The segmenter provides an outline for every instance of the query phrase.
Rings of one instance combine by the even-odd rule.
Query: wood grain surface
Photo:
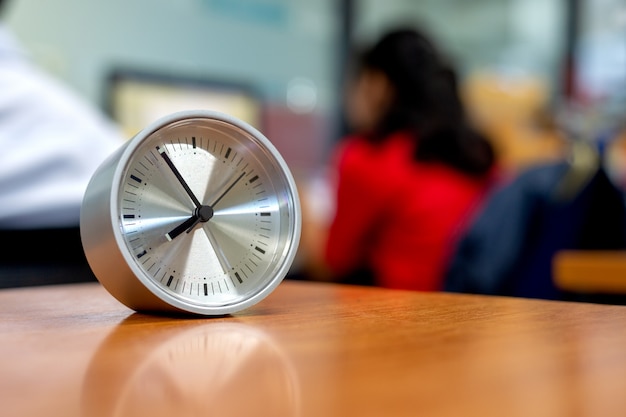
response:
[[[136,313],[119,304],[97,282],[0,290],[0,415],[4,417],[41,416],[221,416],[499,416],[591,416],[606,417],[626,415],[626,307],[602,305],[438,293],[424,293],[286,280],[264,301],[240,313],[220,318],[159,317]]]

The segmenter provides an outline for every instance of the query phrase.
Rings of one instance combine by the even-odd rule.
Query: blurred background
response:
[[[352,51],[372,42],[395,25],[414,24],[428,31],[458,69],[461,92],[473,119],[492,139],[500,165],[514,173],[543,162],[566,158],[572,141],[581,140],[601,147],[610,138],[626,138],[626,2],[622,0],[315,0],[109,0],[105,2],[73,0],[12,0],[6,12],[6,23],[40,66],[115,120],[128,138],[159,117],[180,109],[207,108],[227,112],[255,125],[278,147],[299,182],[307,182],[321,171],[334,144],[347,132],[343,104]],[[607,159],[613,180],[623,187],[626,148],[620,140]]]
[[[463,89],[474,116],[492,132],[503,162],[514,168],[560,153],[561,139],[537,127],[549,126],[555,119],[574,133],[591,138],[620,124],[626,112],[626,5],[623,0],[478,0],[470,3],[462,0],[258,0],[145,0],[100,2],[72,0],[14,0],[7,12],[7,22],[38,63],[121,123],[129,137],[148,122],[179,107],[219,107],[257,125],[277,145],[297,175],[306,175],[323,163],[329,144],[341,136],[343,123],[341,105],[348,53],[355,47],[373,40],[394,24],[412,22],[428,29],[460,70]]]

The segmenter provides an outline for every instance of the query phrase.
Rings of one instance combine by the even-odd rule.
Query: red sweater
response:
[[[336,196],[336,212],[330,227],[325,254],[327,263],[333,272],[339,276],[347,274],[365,266],[373,272],[377,285],[390,288],[434,291],[440,290],[450,251],[460,230],[486,188],[486,182],[474,179],[440,163],[415,162],[413,155],[414,142],[406,135],[397,134],[380,144],[372,144],[359,137],[348,138],[335,154]]]

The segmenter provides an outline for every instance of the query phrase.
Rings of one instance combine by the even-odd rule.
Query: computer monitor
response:
[[[127,69],[117,69],[112,71],[108,79],[105,105],[109,114],[122,128],[125,134],[130,138],[147,125],[161,117],[182,110],[205,109],[219,111],[240,119],[260,130],[263,128],[262,123],[263,104],[260,96],[252,86],[242,83],[206,78],[193,77]]]

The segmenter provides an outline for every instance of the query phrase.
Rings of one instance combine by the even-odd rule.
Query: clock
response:
[[[301,209],[295,181],[286,163],[272,143],[260,132],[245,122],[225,114],[204,110],[192,110],[174,113],[158,119],[125,143],[96,169],[86,189],[80,212],[80,230],[83,247],[88,263],[99,282],[119,301],[137,312],[178,312],[209,316],[230,314],[248,308],[268,296],[286,276],[295,258],[301,231]]]

